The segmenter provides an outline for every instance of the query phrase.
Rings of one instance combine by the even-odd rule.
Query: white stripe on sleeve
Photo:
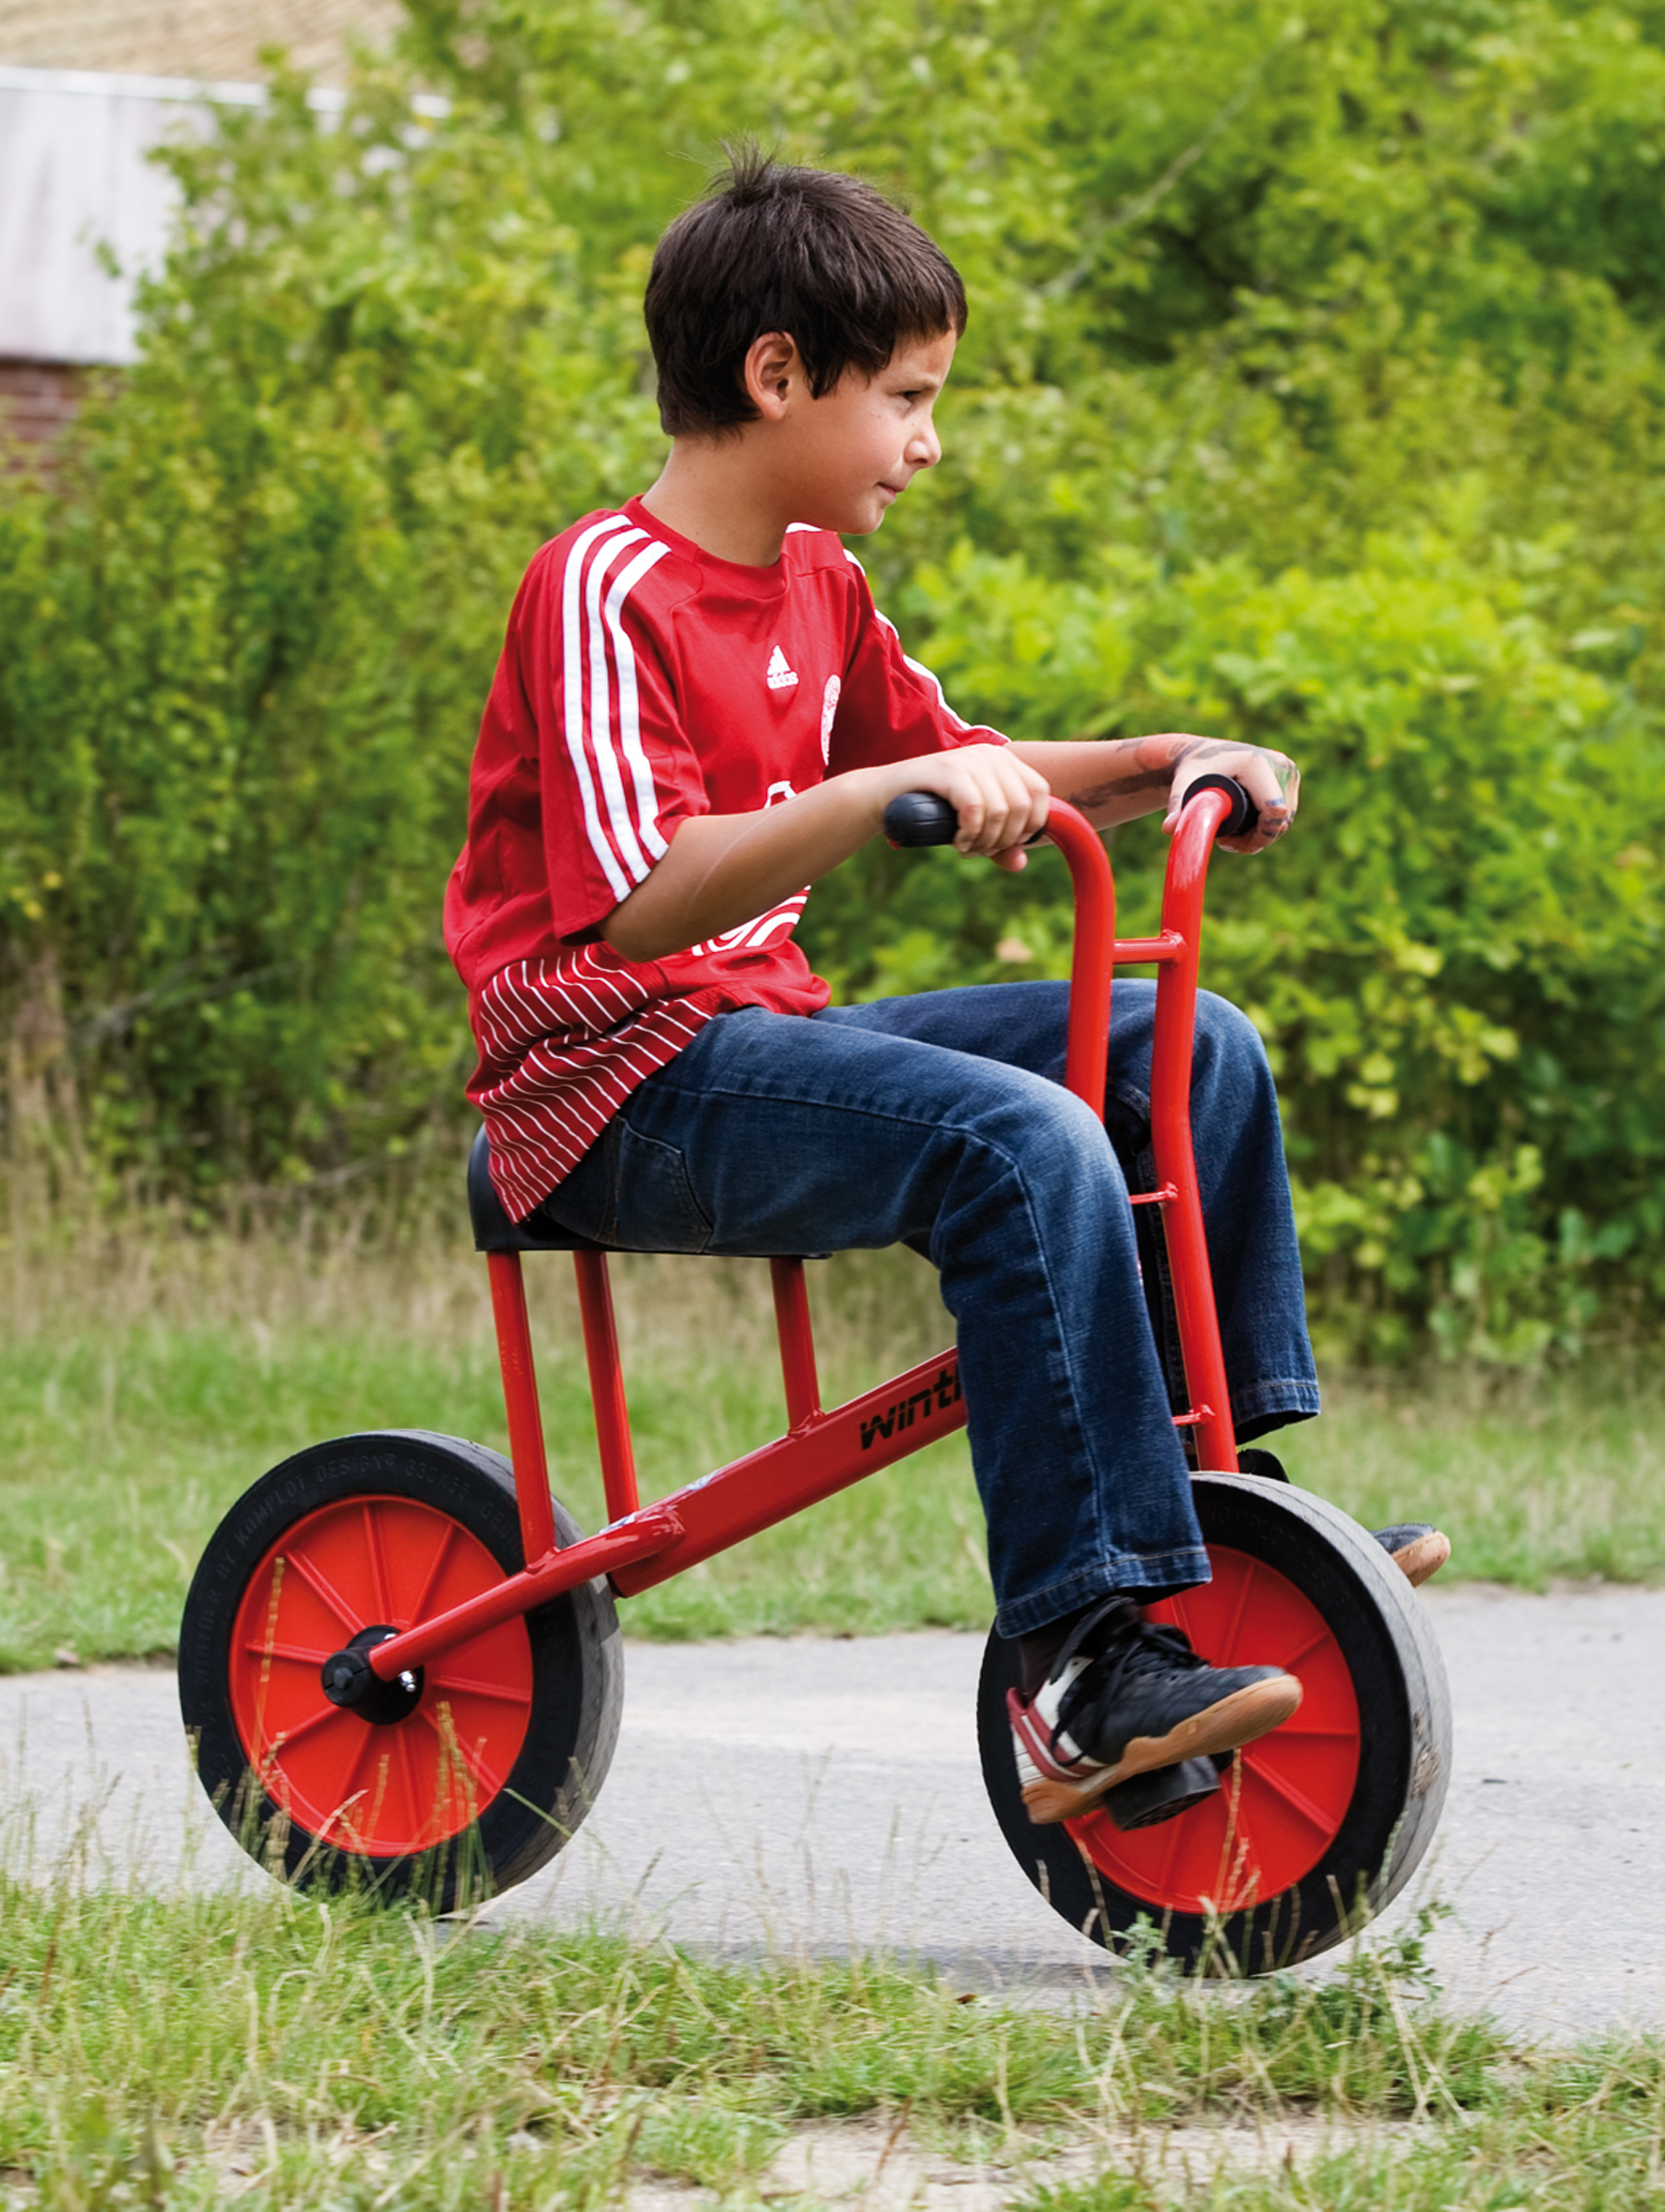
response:
[[[579,787],[585,825],[592,848],[615,896],[622,901],[633,887],[608,842],[600,821],[584,745],[584,656],[580,621],[580,595],[584,556],[597,540],[629,526],[628,518],[618,514],[592,526],[577,539],[568,554],[563,579],[563,668],[566,742]]]
[[[639,847],[630,815],[613,736],[613,693],[607,635],[600,613],[601,591],[609,569],[624,548],[640,541],[647,535],[638,527],[610,538],[592,557],[585,581],[585,606],[590,672],[588,724],[591,751],[606,806],[615,848],[636,884],[644,880],[650,868]]]
[[[635,555],[620,574],[607,597],[604,615],[613,640],[619,697],[619,736],[635,791],[637,822],[642,845],[656,860],[663,857],[669,847],[658,829],[657,795],[652,771],[642,744],[634,647],[619,618],[624,602],[634,586],[670,550],[668,545],[653,540]]]

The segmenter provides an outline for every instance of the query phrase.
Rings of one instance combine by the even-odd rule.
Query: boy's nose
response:
[[[910,440],[905,451],[905,460],[911,465],[918,468],[927,468],[936,464],[941,457],[941,444],[935,428],[932,425],[914,434]]]

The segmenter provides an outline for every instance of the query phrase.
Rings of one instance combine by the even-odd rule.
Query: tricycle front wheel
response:
[[[1193,1489],[1214,1575],[1210,1583],[1147,1610],[1149,1618],[1175,1623],[1211,1664],[1280,1664],[1302,1680],[1303,1703],[1292,1720],[1235,1756],[1216,1795],[1163,1824],[1124,1833],[1102,1809],[1059,1826],[1034,1826],[1020,1799],[1004,1694],[1016,1681],[1016,1646],[990,1635],[979,1690],[979,1733],[986,1785],[1007,1844],[1039,1892],[1083,1935],[1116,1951],[1145,1945],[1201,1971],[1261,1973],[1333,1947],[1396,1895],[1423,1857],[1437,1827],[1450,1767],[1450,1708],[1442,1663],[1424,1606],[1375,1540],[1334,1505],[1291,1486],[1241,1475],[1201,1474]]]
[[[559,1851],[582,1821],[611,1764],[622,1700],[622,1654],[611,1591],[596,1581],[466,1640],[392,1686],[372,1718],[331,1704],[321,1683],[323,1661],[368,1630],[401,1629],[490,1588],[523,1565],[512,1472],[501,1456],[479,1446],[420,1432],[380,1432],[318,1444],[270,1472],[233,1506],[211,1539],[192,1584],[180,1633],[179,1681],[182,1719],[195,1742],[198,1776],[222,1819],[252,1856],[298,1883],[418,1893],[442,1911],[520,1882]],[[565,1546],[583,1533],[557,1504],[557,1540]]]

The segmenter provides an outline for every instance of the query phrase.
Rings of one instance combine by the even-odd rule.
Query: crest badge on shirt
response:
[[[798,674],[789,665],[779,644],[773,646],[767,669],[766,680],[769,690],[779,691],[796,687],[800,679]]]
[[[828,678],[823,693],[819,733],[821,754],[824,764],[829,763],[832,733],[842,691],[840,677],[835,674]]]

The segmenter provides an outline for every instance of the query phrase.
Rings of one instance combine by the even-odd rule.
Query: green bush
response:
[[[397,51],[364,60],[345,116],[320,118],[281,71],[265,111],[227,111],[218,138],[171,154],[187,211],[167,273],[147,291],[142,361],[91,402],[51,482],[0,489],[0,980],[11,996],[13,1151],[212,1198],[239,1181],[340,1176],[456,1127],[469,1043],[438,930],[440,890],[461,836],[468,754],[509,600],[530,552],[582,510],[643,487],[661,454],[638,305],[648,249],[725,133],[745,130],[904,191],[967,273],[974,316],[942,416],[949,459],[863,551],[882,594],[968,710],[1027,736],[1197,725],[1285,743],[1308,775],[1300,833],[1270,859],[1218,874],[1208,975],[1252,1009],[1277,1060],[1315,1287],[1342,1342],[1392,1354],[1420,1338],[1517,1361],[1665,1301],[1657,965],[1665,787],[1659,754],[1664,250],[1655,210],[1665,131],[1665,32],[1656,11],[1531,0],[1333,0],[1298,19],[1262,0],[412,0]],[[1009,886],[939,856],[908,865],[874,852],[817,894],[807,946],[848,992],[1060,969],[1067,920],[1055,862]],[[1124,911],[1154,910],[1160,838],[1142,823],[1115,844]]]
[[[1196,566],[1171,584],[1128,569],[1113,590],[1075,587],[1041,619],[1047,588],[1020,564],[960,550],[942,569],[920,570],[910,596],[932,625],[935,664],[956,689],[992,700],[1009,727],[1038,735],[1112,708],[1119,727],[1196,726],[1290,747],[1309,776],[1299,834],[1263,862],[1218,861],[1211,886],[1207,978],[1247,1008],[1269,1044],[1280,1081],[1308,1265],[1361,1343],[1404,1349],[1410,1317],[1430,1319],[1441,1343],[1517,1361],[1575,1337],[1595,1314],[1591,1281],[1622,1270],[1652,1297],[1665,1290],[1657,1249],[1665,1202],[1665,1139],[1649,1093],[1665,1019],[1657,882],[1665,819],[1657,735],[1619,685],[1557,649],[1537,612],[1539,561],[1522,554],[1478,573],[1437,537],[1372,542],[1363,567],[1328,579],[1291,569],[1262,583],[1241,562]],[[1038,895],[1018,888],[982,925],[982,974],[1067,972],[1056,882]],[[1153,823],[1121,833],[1115,853],[1123,916],[1154,927],[1162,853]],[[891,915],[868,921],[873,956],[895,987],[937,980],[937,949]],[[917,976],[895,955],[910,942],[922,950]]]

